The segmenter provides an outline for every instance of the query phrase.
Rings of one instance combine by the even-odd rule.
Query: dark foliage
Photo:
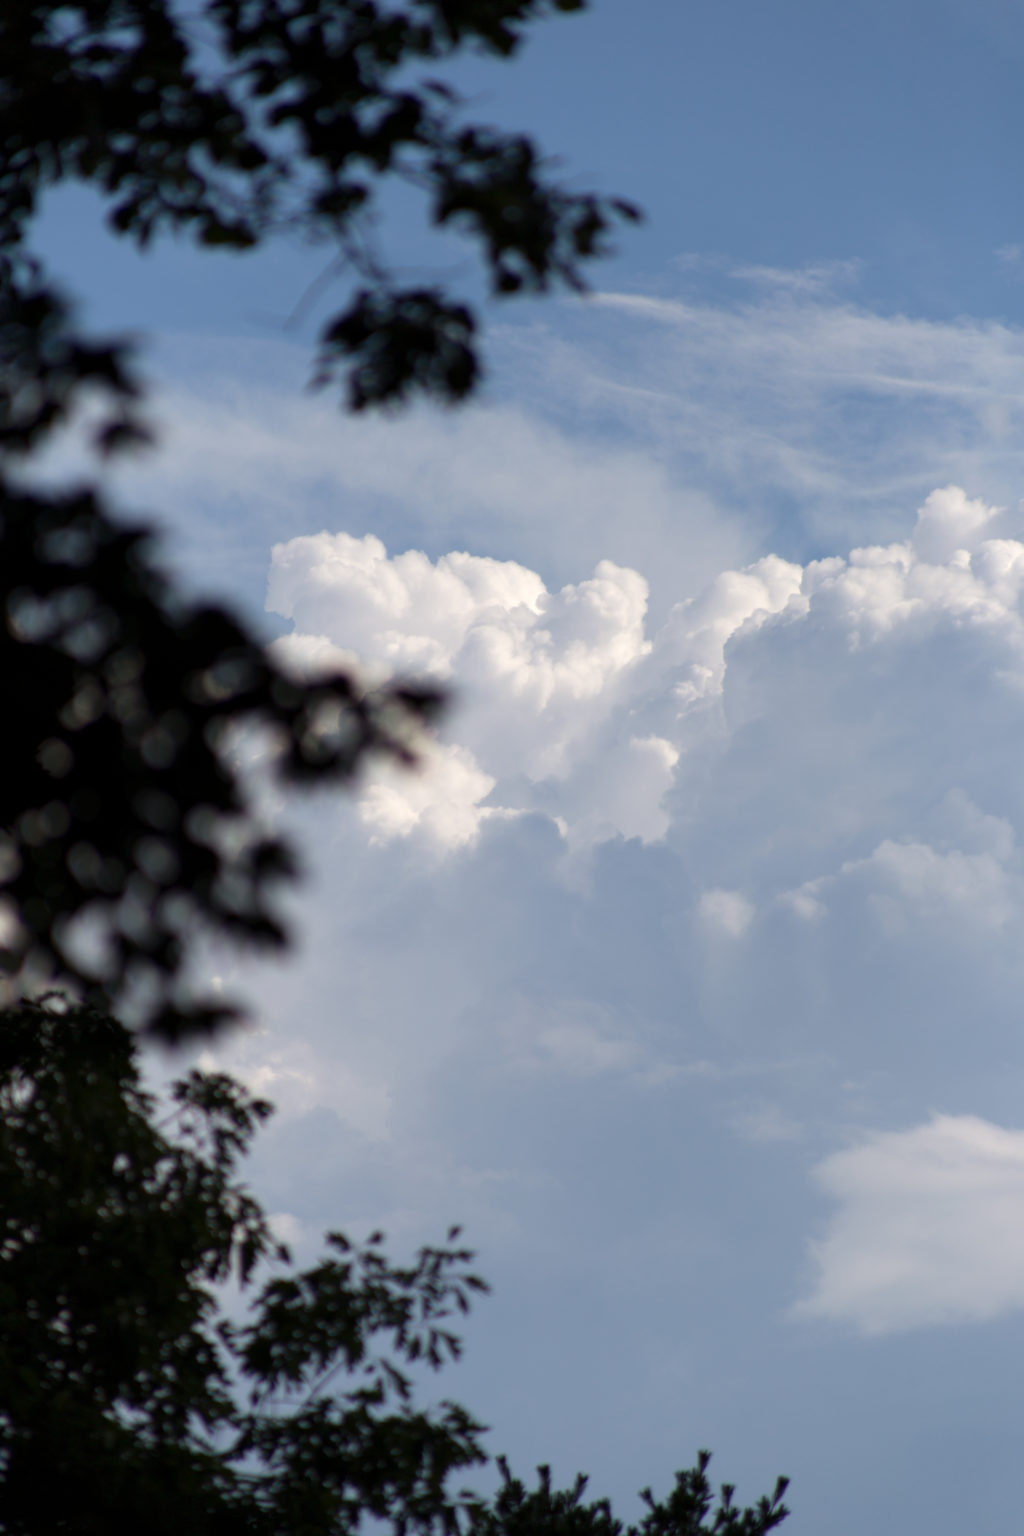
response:
[[[284,675],[245,625],[220,608],[191,606],[175,593],[154,561],[147,531],[117,519],[98,491],[31,491],[0,462],[0,697],[7,749],[0,784],[0,920],[5,920],[3,966],[28,981],[56,977],[102,994],[166,1040],[215,1028],[238,1012],[231,1004],[192,996],[183,984],[190,940],[210,935],[278,948],[286,937],[271,904],[272,888],[296,870],[292,851],[261,828],[236,752],[242,727],[256,727],[279,777],[306,786],[350,777],[371,753],[412,760],[417,736],[440,706],[436,690],[399,685],[364,694],[356,680],[341,673],[304,684]],[[36,287],[26,295],[0,296],[0,459],[19,462],[71,411],[84,388],[104,404],[100,444],[109,449],[143,437],[138,386],[125,350],[77,340],[64,305]]]
[[[17,727],[8,734],[0,792],[0,875],[11,913],[7,963],[44,977],[54,971],[90,989],[99,988],[165,1039],[213,1028],[232,1015],[229,1004],[190,996],[182,983],[190,940],[207,931],[262,947],[281,946],[286,935],[270,899],[276,883],[293,872],[294,858],[282,840],[265,834],[237,758],[240,728],[251,726],[280,778],[313,784],[349,776],[369,750],[410,757],[416,729],[436,706],[436,694],[403,686],[362,695],[344,674],[301,685],[284,676],[255,641],[223,609],[177,605],[152,561],[144,534],[112,523],[89,492],[43,497],[0,487],[0,562],[22,579],[7,592],[0,636],[0,714]]]
[[[448,1487],[453,1476],[482,1461],[481,1426],[451,1401],[427,1412],[416,1405],[409,1370],[441,1366],[461,1353],[451,1322],[486,1285],[466,1268],[473,1255],[453,1246],[426,1248],[406,1267],[388,1262],[378,1233],[360,1247],[331,1232],[321,1261],[298,1271],[237,1174],[254,1133],[272,1109],[226,1075],[192,1072],[174,1087],[169,1113],[140,1087],[137,1039],[106,1013],[52,996],[0,1012],[0,1528],[9,1536],[99,1536],[143,1530],[159,1536],[349,1536],[370,1516],[396,1532],[475,1536],[624,1536],[607,1503],[584,1504],[585,1477],[566,1491],[553,1491],[546,1468],[530,1493],[502,1464],[503,1484],[492,1502]],[[753,1509],[737,1510],[727,1487],[713,1513],[704,1454],[662,1503],[645,1493],[648,1512],[625,1536],[763,1536],[783,1520],[783,1482]],[[229,1318],[217,1288],[227,1281],[241,1298]]]
[[[254,1132],[271,1108],[226,1076],[193,1072],[175,1087],[173,1111],[158,1123],[153,1100],[140,1089],[134,1038],[109,1016],[51,998],[0,1013],[0,1528],[10,1536],[110,1536],[111,1532],[319,1536],[353,1530],[367,1513],[399,1531],[452,1530],[463,1500],[446,1489],[450,1475],[482,1460],[479,1426],[454,1403],[426,1413],[414,1406],[407,1367],[420,1360],[437,1367],[460,1351],[449,1321],[484,1284],[468,1271],[465,1249],[424,1249],[409,1267],[389,1263],[376,1236],[360,1248],[330,1233],[325,1257],[310,1270],[296,1271],[236,1171]],[[232,1279],[251,1300],[243,1320],[226,1318],[214,1287]]]
[[[422,189],[431,223],[460,231],[477,247],[494,295],[582,286],[582,265],[605,249],[612,225],[638,215],[625,201],[560,188],[530,138],[463,122],[455,93],[434,75],[438,66],[468,48],[503,57],[515,53],[527,26],[549,12],[582,10],[582,0],[411,0],[404,6],[368,0],[202,0],[194,7],[163,0],[21,0],[0,10],[0,248],[20,252],[43,189],[71,177],[94,185],[109,202],[111,227],[144,245],[163,232],[182,232],[205,246],[244,251],[283,231],[329,246],[359,289],[323,330],[320,378],[348,369],[353,407],[399,401],[416,390],[455,400],[470,390],[478,372],[473,319],[466,305],[439,288],[403,287],[373,245],[373,215],[383,184],[394,178]],[[10,263],[6,282],[27,303],[31,274]]]
[[[641,1493],[648,1510],[638,1525],[626,1526],[614,1516],[608,1499],[585,1503],[583,1498],[588,1480],[582,1473],[571,1489],[552,1490],[549,1467],[539,1467],[537,1488],[530,1490],[511,1474],[504,1458],[498,1458],[503,1483],[492,1503],[472,1510],[471,1536],[764,1536],[785,1520],[789,1512],[782,1501],[789,1480],[779,1477],[772,1497],[762,1496],[754,1507],[739,1509],[734,1502],[734,1487],[722,1485],[717,1502],[707,1474],[710,1453],[701,1451],[695,1468],[677,1473],[674,1488],[665,1500],[656,1501],[648,1488]]]

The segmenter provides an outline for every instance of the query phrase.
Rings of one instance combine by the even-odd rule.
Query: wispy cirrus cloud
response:
[[[544,321],[492,331],[492,383],[479,404],[460,413],[418,411],[401,419],[347,420],[329,399],[304,393],[309,358],[303,348],[279,341],[223,342],[164,338],[161,344],[160,450],[117,474],[131,499],[167,514],[197,575],[256,587],[263,551],[284,536],[370,527],[393,548],[465,549],[525,564],[559,586],[606,558],[645,573],[657,612],[702,589],[717,571],[746,564],[771,548],[794,560],[902,536],[907,511],[939,484],[957,482],[991,503],[1015,506],[1024,480],[1024,333],[997,320],[937,321],[877,311],[835,294],[856,281],[850,263],[795,270],[743,270],[710,298],[700,273],[686,281],[690,298],[607,292],[545,312]]]

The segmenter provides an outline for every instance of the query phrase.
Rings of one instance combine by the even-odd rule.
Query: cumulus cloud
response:
[[[413,771],[385,764],[372,771],[360,799],[360,815],[376,841],[422,833],[442,848],[453,849],[472,843],[486,817],[503,814],[499,809],[481,806],[495,785],[495,780],[479,768],[471,754],[456,744],[443,746],[429,741],[421,746],[419,762]]]
[[[489,818],[535,813],[551,816],[572,846],[592,846],[615,836],[657,843],[682,819],[669,803],[673,789],[695,788],[715,760],[737,769],[752,731],[775,727],[775,752],[813,724],[812,705],[823,687],[852,694],[847,707],[860,710],[879,685],[879,668],[928,665],[924,647],[952,646],[946,668],[984,665],[986,687],[1002,689],[1011,709],[1024,678],[1024,543],[988,535],[998,510],[951,486],[928,495],[909,539],[799,564],[772,556],[716,577],[701,595],[676,603],[660,626],[648,626],[646,581],[640,573],[601,561],[593,575],[550,593],[539,575],[516,563],[456,551],[433,561],[417,550],[390,556],[380,539],[323,532],[274,547],[267,606],[294,623],[294,633],[276,643],[282,655],[307,668],[357,655],[374,675],[421,674],[454,683],[459,699],[449,736],[418,775],[378,774],[362,796],[362,818],[379,839],[424,832],[442,847],[466,847]],[[898,824],[833,867],[773,892],[806,918],[823,910],[828,879],[872,880],[901,900],[984,907],[993,922],[1006,922],[1018,904],[1012,833],[1000,852],[937,849]],[[698,902],[702,920],[736,936],[752,920],[751,894],[715,881]],[[859,793],[843,814],[857,818]],[[885,674],[886,691],[901,680]]]
[[[307,668],[354,650],[374,672],[403,672],[454,681],[465,698],[459,741],[436,750],[416,777],[387,771],[371,784],[362,801],[362,816],[383,837],[423,831],[448,847],[468,843],[486,817],[537,808],[533,786],[549,785],[556,799],[572,798],[569,780],[577,790],[574,826],[590,828],[590,835],[659,836],[665,825],[658,808],[678,756],[673,745],[654,734],[628,732],[605,742],[608,724],[629,694],[629,679],[652,649],[643,632],[648,590],[642,576],[603,560],[592,577],[549,594],[539,576],[517,564],[461,553],[445,555],[435,563],[416,550],[389,558],[380,539],[323,533],[275,546],[268,589],[268,607],[297,624],[297,633],[276,643],[280,654]],[[500,780],[514,801],[484,805]]]
[[[978,545],[980,536],[1001,509],[988,506],[980,499],[970,499],[960,487],[950,486],[931,493],[918,513],[916,528],[913,537],[914,551],[919,560],[932,565],[953,562],[959,550],[967,552]]]
[[[701,597],[678,604],[652,642],[645,633],[648,586],[641,574],[602,560],[591,577],[549,593],[539,575],[517,564],[456,552],[432,561],[418,550],[390,557],[380,539],[323,532],[275,546],[268,586],[267,607],[296,624],[295,632],[274,643],[280,656],[302,671],[358,659],[372,678],[404,673],[454,682],[462,703],[455,727],[459,741],[436,749],[418,777],[383,770],[361,800],[364,820],[383,838],[422,830],[446,846],[464,846],[488,817],[540,810],[552,815],[577,847],[619,836],[656,842],[669,827],[663,804],[687,737],[680,723],[692,707],[722,694],[726,644],[736,633],[756,628],[800,593],[801,568],[774,556],[717,577]]]
[[[935,1115],[930,1121],[906,1131],[875,1133],[859,1145],[831,1154],[814,1170],[819,1187],[839,1205],[824,1237],[810,1248],[815,1275],[812,1291],[796,1308],[798,1315],[849,1322],[868,1335],[924,1326],[985,1321],[1024,1308],[1024,1131],[1004,1128],[974,1116]]]

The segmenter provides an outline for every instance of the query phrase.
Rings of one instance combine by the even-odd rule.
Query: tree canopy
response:
[[[482,1426],[452,1401],[422,1408],[412,1374],[441,1367],[461,1350],[452,1322],[485,1287],[453,1228],[444,1247],[423,1249],[405,1266],[387,1259],[379,1233],[359,1245],[332,1231],[323,1257],[307,1269],[297,1269],[238,1170],[270,1107],[225,1074],[190,1072],[161,1104],[140,1085],[137,1038],[107,1013],[51,995],[0,1013],[0,1528],[10,1536],[99,1536],[145,1528],[156,1536],[349,1536],[370,1516],[396,1532],[458,1536],[763,1536],[784,1520],[784,1482],[750,1509],[738,1509],[727,1486],[715,1505],[703,1455],[661,1502],[645,1492],[646,1512],[638,1525],[623,1526],[606,1501],[584,1503],[585,1478],[557,1491],[544,1467],[530,1492],[502,1465],[502,1484],[491,1500],[450,1483],[486,1460]]]
[[[584,265],[603,251],[613,224],[637,215],[628,203],[562,189],[531,138],[465,122],[458,96],[436,71],[469,49],[507,58],[544,14],[581,9],[581,0],[231,0],[25,0],[0,9],[0,552],[4,592],[0,684],[9,754],[0,788],[0,934],[7,970],[30,982],[69,981],[166,1040],[217,1027],[239,1010],[185,984],[192,942],[210,934],[268,947],[286,941],[272,893],[298,867],[291,851],[261,825],[234,751],[240,725],[260,729],[280,776],[307,785],[351,776],[373,752],[408,759],[439,701],[436,691],[401,684],[370,692],[341,672],[310,682],[288,676],[268,658],[248,625],[218,606],[196,607],[160,571],[142,521],[124,519],[96,486],[41,490],[25,473],[35,455],[87,400],[97,414],[96,448],[111,453],[145,441],[148,429],[131,347],[119,340],[84,336],[33,247],[34,219],[46,189],[75,180],[100,191],[114,232],[145,246],[168,232],[241,253],[285,233],[330,250],[346,299],[322,329],[314,371],[321,385],[343,377],[352,408],[398,404],[418,394],[455,402],[473,389],[480,367],[473,307],[441,286],[403,285],[374,240],[374,211],[388,182],[403,181],[423,191],[428,220],[466,236],[495,296],[582,285]]]
[[[48,998],[5,1012],[0,1033],[0,1528],[9,1533],[74,1532],[333,1532],[353,1528],[362,1512],[422,1531],[451,1528],[457,1507],[445,1487],[449,1474],[481,1460],[480,1427],[451,1403],[431,1415],[413,1408],[405,1365],[422,1358],[437,1366],[459,1348],[445,1321],[483,1283],[466,1271],[466,1251],[425,1249],[408,1268],[388,1264],[377,1238],[360,1249],[331,1233],[325,1257],[309,1271],[296,1271],[238,1176],[238,1164],[270,1106],[224,1075],[192,1072],[174,1087],[170,1111],[158,1119],[158,1104],[141,1088],[135,1043],[128,1031],[105,1013]],[[245,1322],[226,1317],[217,1288],[231,1280],[246,1294],[261,1280]]]

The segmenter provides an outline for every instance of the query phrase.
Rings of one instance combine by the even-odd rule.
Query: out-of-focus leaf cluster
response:
[[[253,727],[271,773],[292,783],[315,784],[348,778],[370,752],[412,758],[417,734],[439,703],[431,690],[396,685],[365,693],[341,672],[303,683],[285,674],[251,635],[221,608],[177,603],[155,564],[144,532],[114,523],[92,493],[38,494],[0,483],[0,561],[8,579],[0,619],[0,716],[5,723],[4,769],[0,779],[0,877],[6,968],[36,979],[58,976],[103,994],[165,1039],[215,1027],[232,1013],[222,998],[195,998],[184,984],[189,945],[205,935],[273,949],[286,939],[272,896],[296,864],[288,844],[265,832],[239,751],[240,729]]]
[[[131,348],[124,342],[96,342],[81,337],[75,328],[68,304],[43,282],[36,263],[15,252],[0,250],[0,461],[18,458],[43,443],[47,434],[65,423],[84,397],[101,410],[100,424],[95,432],[96,446],[103,452],[145,444],[149,435],[141,415],[141,385],[134,367]]]

